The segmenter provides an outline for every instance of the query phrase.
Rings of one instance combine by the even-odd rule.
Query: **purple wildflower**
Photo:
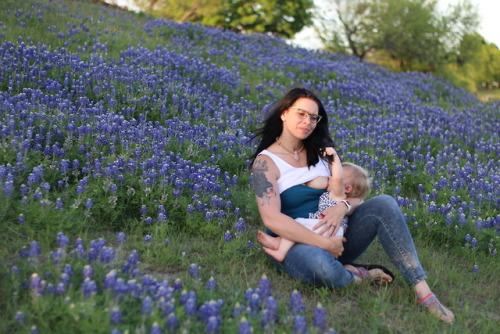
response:
[[[87,279],[86,277],[82,286],[82,292],[85,297],[90,297],[94,295],[97,291],[97,287],[96,282],[87,277]]]
[[[216,280],[212,277],[209,277],[211,278],[207,281],[206,288],[206,289],[210,291],[211,290],[216,290],[217,288],[217,284]]]
[[[198,271],[199,268],[198,265],[193,263],[194,264],[191,264],[188,270],[189,271],[189,275],[193,278],[199,278],[200,276],[199,272]]]
[[[306,320],[303,316],[299,315],[298,314],[295,318],[294,325],[294,334],[305,334],[307,331],[307,325]]]
[[[39,297],[37,296],[41,296],[43,289],[42,281],[40,277],[39,277],[37,273],[33,273],[31,276],[30,281],[30,288],[32,296]]]
[[[122,244],[122,243],[126,242],[126,236],[124,232],[120,232],[117,234],[116,241],[118,244]]]
[[[475,273],[479,271],[479,266],[478,265],[474,265],[473,270],[474,274]]]
[[[152,241],[152,239],[153,239],[151,235],[148,235],[144,236],[144,242],[148,243]]]
[[[319,303],[318,303],[316,308],[315,310],[313,322],[314,326],[321,330],[323,332],[326,326],[326,312],[323,306]]]
[[[224,235],[224,241],[226,242],[230,242],[232,241],[233,237],[230,231],[226,231]]]
[[[82,274],[84,279],[88,278],[92,278],[93,274],[93,270],[91,266],[86,264],[82,270]]]
[[[161,328],[158,323],[154,322],[151,328],[150,334],[162,334],[162,332]]]
[[[172,332],[179,326],[179,322],[174,312],[173,312],[169,314],[167,318],[166,325],[167,329]]]
[[[14,319],[16,323],[21,324],[21,325],[24,324],[25,320],[25,316],[23,312],[22,311],[18,311],[15,315]]]
[[[291,314],[297,315],[304,311],[305,310],[305,306],[302,301],[302,297],[300,293],[296,290],[294,290],[291,295],[290,299],[290,303],[289,310],[293,313]]]
[[[143,299],[143,300],[141,308],[141,314],[146,315],[151,315],[152,311],[153,305],[151,297],[147,296]]]
[[[242,317],[239,324],[239,334],[252,334],[253,332],[253,330],[248,321],[245,317]]]
[[[63,233],[61,232],[60,231],[57,235],[56,240],[59,246],[59,247],[64,248],[69,246],[70,242],[69,238]]]
[[[120,310],[119,307],[116,306],[112,308],[110,312],[110,324],[115,325],[117,325],[121,323],[122,321],[122,315]]]
[[[41,249],[38,243],[39,242],[33,241],[30,244],[29,253],[29,257],[32,259],[38,259],[38,258],[41,254]]]

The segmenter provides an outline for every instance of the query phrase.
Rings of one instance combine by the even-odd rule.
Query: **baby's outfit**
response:
[[[297,218],[296,221],[305,227],[311,230],[313,226],[317,223],[319,219],[322,219],[322,212],[327,209],[339,203],[335,200],[330,197],[328,192],[326,192],[321,195],[319,200],[318,211],[309,214],[309,219],[303,218]],[[347,228],[348,217],[344,217],[338,230],[335,236],[342,236]],[[325,234],[329,231],[327,231],[322,234]],[[316,220],[310,220],[314,218]]]

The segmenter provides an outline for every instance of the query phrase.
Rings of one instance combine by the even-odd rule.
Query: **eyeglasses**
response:
[[[303,109],[296,107],[291,107],[288,109],[293,109],[297,110],[297,113],[296,113],[299,118],[300,119],[304,120],[308,116],[310,120],[311,123],[318,123],[322,118],[322,116],[320,115],[311,113]]]

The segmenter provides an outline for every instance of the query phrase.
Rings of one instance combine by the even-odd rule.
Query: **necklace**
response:
[[[295,161],[299,161],[300,160],[300,156],[299,153],[304,149],[304,145],[302,143],[302,147],[298,150],[294,150],[293,152],[282,145],[281,140],[280,142],[279,137],[277,137],[276,140],[277,144],[283,148],[284,149],[291,154],[293,154],[293,158]]]

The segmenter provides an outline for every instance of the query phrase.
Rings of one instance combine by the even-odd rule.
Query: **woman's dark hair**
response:
[[[322,103],[316,95],[311,91],[307,89],[297,87],[290,90],[284,95],[282,99],[275,104],[269,112],[262,127],[256,131],[255,135],[251,137],[251,141],[257,137],[261,137],[261,141],[253,155],[250,158],[252,166],[258,154],[275,142],[277,137],[281,135],[283,128],[283,122],[281,118],[282,113],[289,108],[300,98],[307,98],[316,102],[318,106],[318,113],[322,117],[321,121],[317,123],[316,127],[312,133],[302,142],[307,150],[307,164],[310,166],[317,164],[319,160],[318,156],[321,155],[325,146],[333,146],[333,141],[329,135],[328,126],[328,120],[326,112]]]

